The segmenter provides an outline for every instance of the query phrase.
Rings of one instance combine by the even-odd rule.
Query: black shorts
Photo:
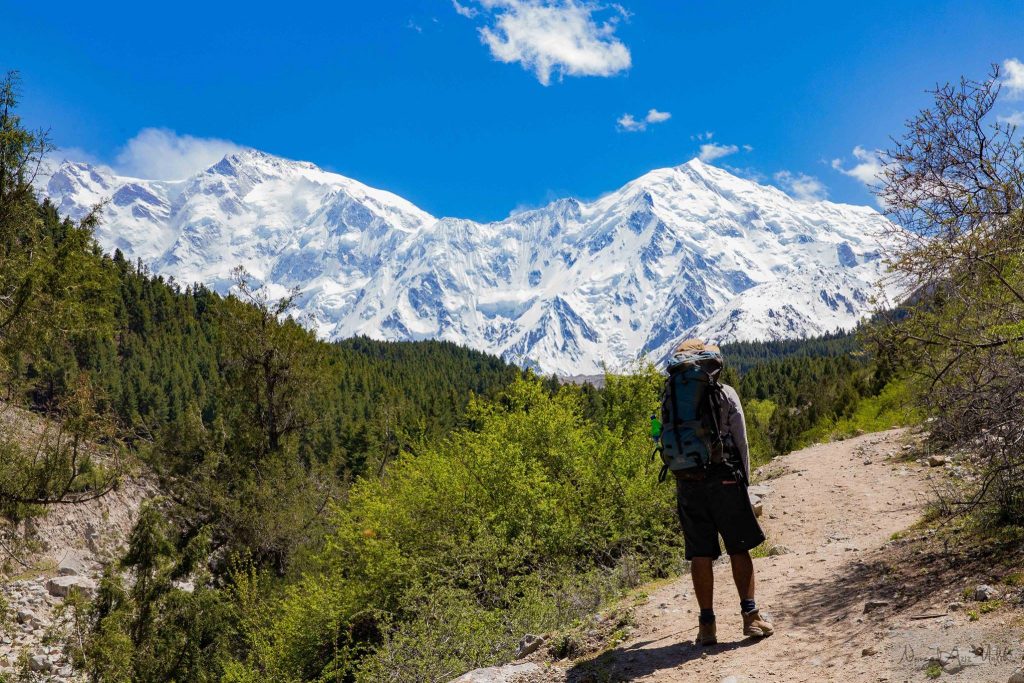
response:
[[[723,481],[720,476],[701,480],[677,479],[677,507],[684,534],[686,559],[691,560],[696,557],[718,558],[721,554],[718,536],[722,536],[727,553],[736,554],[751,550],[765,540],[765,536],[757,520],[745,485],[738,481]]]

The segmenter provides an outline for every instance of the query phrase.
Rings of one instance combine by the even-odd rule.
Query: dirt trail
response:
[[[773,618],[779,632],[763,641],[745,640],[728,562],[723,558],[715,568],[719,645],[707,649],[692,645],[698,611],[688,576],[649,590],[649,599],[636,609],[636,626],[625,643],[591,661],[554,665],[543,674],[544,680],[581,682],[606,680],[673,681],[903,681],[924,681],[929,657],[957,647],[967,656],[947,664],[946,673],[970,681],[1006,681],[1020,657],[1021,631],[1004,623],[970,622],[962,610],[947,613],[950,603],[963,599],[952,588],[923,599],[905,600],[899,585],[890,585],[881,569],[889,537],[920,520],[929,489],[928,478],[938,474],[920,464],[893,462],[907,434],[897,430],[804,449],[775,460],[770,468],[783,473],[765,482],[772,490],[765,499],[762,522],[771,543],[788,547],[787,554],[756,559],[759,607]],[[996,642],[1015,648],[1011,658],[997,661],[990,652]],[[969,650],[979,644],[990,649],[989,656],[971,659]],[[865,607],[868,600],[890,603],[876,608]]]

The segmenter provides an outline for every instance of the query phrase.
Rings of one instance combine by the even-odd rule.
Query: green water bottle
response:
[[[651,426],[650,429],[650,434],[652,439],[657,440],[660,438],[662,431],[662,423],[655,414],[651,414],[650,419]]]

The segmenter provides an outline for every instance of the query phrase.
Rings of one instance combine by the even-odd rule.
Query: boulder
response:
[[[519,643],[515,657],[515,659],[520,659],[536,652],[544,642],[543,636],[538,636],[531,634],[526,634]]]
[[[58,573],[62,576],[81,576],[86,574],[86,570],[85,563],[80,559],[76,557],[65,557],[60,563],[58,567]]]
[[[61,576],[49,579],[46,583],[46,588],[52,596],[65,598],[74,590],[81,592],[85,597],[90,598],[94,595],[96,589],[96,585],[94,581],[86,577],[76,576]]]
[[[514,664],[477,669],[470,671],[455,679],[450,683],[510,683],[515,677],[540,671],[540,666],[535,663]]]
[[[928,463],[930,467],[937,467],[945,465],[948,459],[944,456],[938,455],[933,455],[928,458]]]

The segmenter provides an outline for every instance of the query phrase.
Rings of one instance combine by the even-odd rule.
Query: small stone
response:
[[[870,600],[865,603],[864,608],[864,613],[869,613],[876,610],[885,608],[889,606],[890,602],[885,600]]]
[[[34,655],[29,660],[29,667],[31,671],[41,673],[46,673],[50,671],[52,667],[52,664],[48,656],[43,655]]]
[[[1018,669],[1012,673],[1007,683],[1024,683],[1024,669]]]
[[[954,612],[963,611],[964,607],[963,603],[959,602],[953,602],[948,605],[948,611]]]
[[[788,547],[784,545],[773,545],[769,550],[767,554],[770,556],[778,556],[787,554],[791,554],[793,551]]]
[[[928,458],[928,463],[930,467],[937,467],[945,465],[948,459],[944,456],[938,455],[933,455]]]
[[[998,594],[994,588],[988,585],[983,584],[977,586],[974,591],[974,600],[981,602],[988,601],[996,598]]]
[[[870,646],[863,649],[861,653],[862,657],[870,657],[878,654],[877,648]]]
[[[754,512],[756,517],[761,517],[763,510],[763,505],[761,497],[753,494],[748,494],[749,499]]]

